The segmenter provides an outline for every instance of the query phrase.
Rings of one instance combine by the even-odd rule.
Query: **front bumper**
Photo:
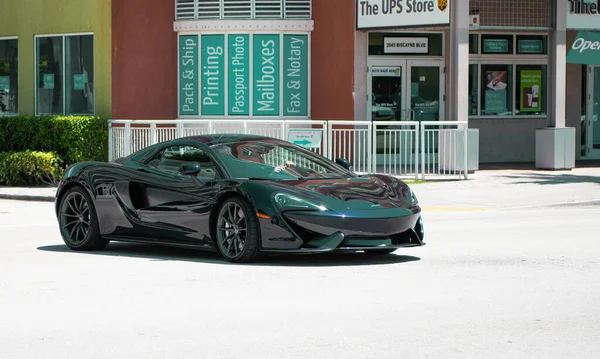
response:
[[[271,247],[262,249],[271,252],[300,253],[320,253],[334,251],[355,251],[379,248],[396,248],[424,246],[423,237],[422,222],[419,212],[391,218],[362,218],[324,215],[315,212],[296,211],[292,212],[284,212],[280,218],[279,225],[286,228],[297,240],[294,247],[289,240],[284,248]]]

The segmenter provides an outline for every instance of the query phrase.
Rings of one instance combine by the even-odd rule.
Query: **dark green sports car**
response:
[[[358,175],[350,171],[348,162],[340,159],[334,162],[289,142],[261,136],[224,134],[183,138],[151,146],[124,158],[109,163],[80,162],[67,169],[58,189],[56,197],[56,211],[61,233],[66,244],[74,250],[101,250],[112,240],[162,244],[218,251],[230,262],[253,262],[268,253],[321,253],[331,251],[363,251],[370,254],[388,254],[399,248],[423,245],[424,232],[419,206],[415,195],[404,182],[387,175]]]

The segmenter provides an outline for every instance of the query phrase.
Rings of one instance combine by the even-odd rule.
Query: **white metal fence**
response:
[[[319,130],[323,133],[320,146],[311,150],[331,159],[342,158],[349,160],[357,173],[383,173],[401,177],[432,179],[439,177],[455,176],[459,178],[468,178],[467,143],[468,122],[458,121],[331,121],[294,120],[158,120],[151,121],[134,120],[111,120],[109,124],[109,160],[123,157],[150,145],[183,137],[206,134],[229,133],[254,134],[288,140],[288,134],[292,129]]]

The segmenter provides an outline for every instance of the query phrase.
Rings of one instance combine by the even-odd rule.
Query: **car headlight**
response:
[[[327,211],[327,208],[322,205],[317,204],[310,201],[290,194],[284,193],[278,193],[273,196],[275,204],[280,208],[285,209],[300,209],[324,211]]]
[[[413,205],[417,205],[419,203],[417,198],[414,192],[411,190],[412,203]]]

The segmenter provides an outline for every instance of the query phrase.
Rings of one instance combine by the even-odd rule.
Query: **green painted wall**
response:
[[[25,115],[33,115],[35,111],[35,87],[34,78],[35,67],[34,56],[34,35],[76,33],[86,32],[94,33],[95,61],[94,67],[95,75],[95,108],[96,114],[107,118],[111,117],[111,0],[12,0],[3,2],[0,13],[0,37],[13,36],[18,36],[19,66],[19,113]]]

